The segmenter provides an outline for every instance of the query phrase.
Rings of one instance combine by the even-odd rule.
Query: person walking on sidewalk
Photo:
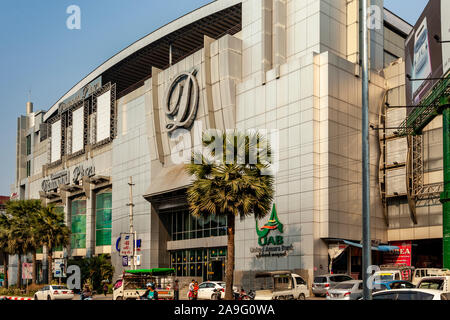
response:
[[[174,285],[174,300],[179,300],[179,287],[178,280],[175,280]]]
[[[108,292],[108,286],[106,282],[103,287],[104,294],[105,298]]]

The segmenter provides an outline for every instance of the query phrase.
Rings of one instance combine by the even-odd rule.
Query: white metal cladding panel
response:
[[[394,195],[394,191],[395,192],[399,194],[406,194],[406,169],[407,168],[403,167],[401,168],[392,170],[388,170],[386,173],[387,187],[386,186],[387,194],[390,196]]]
[[[61,120],[59,120],[51,125],[51,135],[52,133],[51,142],[51,161],[52,163],[59,160],[61,157]]]
[[[110,133],[111,99],[111,93],[112,92],[108,91],[97,98],[97,118],[96,123],[97,127],[96,138],[96,142],[99,142],[110,137]]]
[[[84,110],[82,107],[73,112],[72,121],[73,125],[72,140],[72,153],[75,153],[83,149],[84,145],[83,141],[84,131]]]
[[[400,139],[388,140],[386,143],[387,147],[386,156],[386,164],[389,165],[393,164],[395,162],[400,163],[404,163],[406,162],[407,150],[407,143],[406,138],[398,138]]]

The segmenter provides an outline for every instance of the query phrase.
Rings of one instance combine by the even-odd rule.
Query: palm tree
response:
[[[191,214],[195,217],[206,218],[210,216],[227,217],[227,239],[226,288],[225,299],[231,300],[233,296],[233,290],[234,256],[235,218],[239,217],[242,221],[246,217],[252,215],[257,219],[264,217],[270,211],[273,200],[273,176],[264,174],[269,168],[271,156],[271,149],[269,143],[260,134],[253,134],[245,135],[235,131],[233,134],[203,135],[203,145],[208,148],[204,154],[194,153],[190,163],[186,165],[186,172],[194,177],[194,181],[187,191],[187,197]],[[215,143],[219,148],[210,148]]]
[[[7,231],[8,237],[8,246],[10,253],[17,254],[18,258],[17,275],[17,283],[18,287],[21,287],[22,266],[22,255],[28,252],[31,247],[30,239],[33,235],[32,225],[34,224],[34,217],[38,214],[41,209],[41,202],[38,200],[19,200],[15,201],[8,201],[6,204],[6,214],[3,218],[8,220],[8,227]],[[34,262],[34,268],[36,265]]]
[[[32,274],[32,284],[36,284],[37,272],[37,250],[43,247],[43,243],[42,238],[40,230],[41,226],[39,222],[40,220],[40,216],[41,212],[39,210],[34,216],[28,217],[29,223],[29,230],[30,232],[26,240],[27,251],[31,252],[32,256],[32,267],[33,265]]]
[[[0,246],[3,257],[4,282],[4,286],[8,289],[8,272],[9,256],[8,243],[9,239],[8,235],[9,225],[8,220],[5,215],[1,214],[0,215]]]
[[[65,225],[64,218],[64,213],[55,210],[55,207],[50,205],[42,208],[41,213],[39,216],[39,231],[42,242],[47,248],[48,274],[48,284],[53,280],[52,268],[53,254],[53,249],[57,247],[62,245],[64,247],[68,245],[70,240],[70,232],[69,228]]]

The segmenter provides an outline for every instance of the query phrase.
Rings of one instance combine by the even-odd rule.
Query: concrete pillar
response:
[[[95,199],[95,192],[89,189],[86,202],[86,258],[92,257],[95,253],[95,206],[96,208]]]

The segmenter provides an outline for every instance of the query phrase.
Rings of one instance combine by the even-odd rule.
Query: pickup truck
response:
[[[255,275],[256,288],[255,293],[255,300],[294,300],[292,299],[305,300],[309,295],[309,290],[306,281],[300,276],[289,271],[275,271],[271,272],[262,272]]]

